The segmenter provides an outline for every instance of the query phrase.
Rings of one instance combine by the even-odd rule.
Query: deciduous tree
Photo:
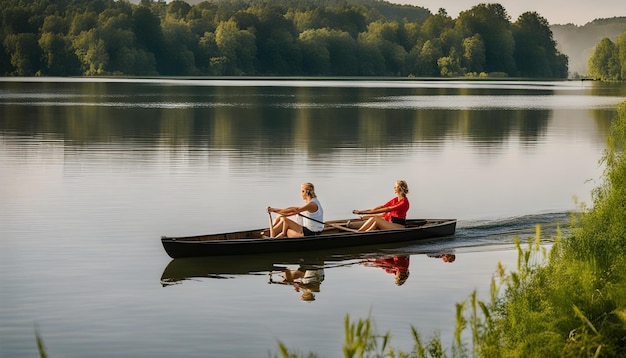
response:
[[[480,4],[466,11],[460,13],[456,21],[464,36],[469,37],[479,33],[483,41],[485,48],[485,70],[488,72],[504,72],[510,75],[516,75],[517,73],[513,56],[515,47],[515,42],[513,38],[509,17],[505,9],[499,4]]]
[[[588,72],[591,77],[607,81],[616,80],[620,79],[620,72],[619,53],[617,48],[613,42],[608,38],[604,38],[595,46],[593,52],[588,61]]]
[[[6,37],[3,42],[3,46],[10,55],[10,62],[14,70],[14,74],[20,76],[31,76],[36,74],[41,67],[40,65],[41,51],[37,41],[36,35],[32,33],[21,33],[17,34],[11,34]]]
[[[567,68],[561,68],[561,64],[559,57],[564,56],[557,51],[555,42],[547,20],[535,12],[526,12],[521,15],[513,26],[513,30],[515,42],[515,51],[514,56],[520,76],[529,77],[562,77],[563,73],[567,74]]]
[[[256,46],[254,34],[247,30],[240,30],[234,20],[229,20],[220,24],[216,30],[215,39],[218,47],[225,60],[223,66],[225,75],[231,75],[254,74],[254,59],[256,55]]]

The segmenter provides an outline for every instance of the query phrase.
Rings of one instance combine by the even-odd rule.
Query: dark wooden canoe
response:
[[[171,258],[236,255],[317,250],[369,245],[375,245],[447,237],[454,235],[456,227],[456,219],[407,219],[407,227],[396,230],[377,230],[366,232],[359,232],[355,230],[364,222],[360,219],[354,220],[339,220],[327,222],[321,235],[293,238],[267,238],[262,234],[267,228],[245,231],[185,237],[169,237],[163,236],[161,240],[165,250]]]

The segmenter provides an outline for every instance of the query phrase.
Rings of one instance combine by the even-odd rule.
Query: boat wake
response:
[[[513,248],[517,239],[524,243],[535,238],[537,225],[541,226],[541,243],[553,243],[559,229],[562,234],[566,234],[570,223],[570,212],[560,212],[556,213],[543,213],[516,217],[468,221],[458,220],[455,236],[445,239],[440,239],[430,242],[416,244],[406,248],[416,253],[431,252],[444,252],[460,250],[465,252],[499,250],[505,248]]]

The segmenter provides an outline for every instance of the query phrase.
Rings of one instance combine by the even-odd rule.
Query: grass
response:
[[[35,333],[37,346],[39,354],[41,358],[47,358],[47,354],[45,346],[39,330],[38,326],[35,326]]]
[[[343,349],[343,357],[554,357],[626,357],[626,160],[623,154],[626,147],[626,101],[618,106],[618,115],[613,122],[603,160],[605,167],[602,184],[592,192],[593,204],[590,209],[581,204],[580,211],[571,216],[572,229],[565,239],[559,231],[550,251],[541,245],[541,228],[537,226],[535,237],[530,239],[525,247],[517,240],[518,260],[517,271],[506,273],[500,264],[492,280],[489,301],[478,300],[474,291],[467,300],[456,305],[456,327],[452,346],[445,349],[437,335],[424,342],[416,327],[410,327],[415,344],[411,352],[396,351],[391,345],[391,333],[380,335],[375,331],[372,317],[352,323],[348,315],[345,319],[345,341]],[[301,357],[296,353],[291,352],[279,341],[280,357]],[[464,332],[468,332],[472,341],[462,340]],[[309,353],[307,357],[315,357],[315,353]]]

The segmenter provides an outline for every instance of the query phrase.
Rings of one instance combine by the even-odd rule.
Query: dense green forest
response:
[[[138,76],[408,76],[505,76],[547,78],[566,78],[568,73],[568,58],[558,51],[547,21],[536,12],[523,13],[514,23],[500,4],[481,4],[461,13],[455,20],[441,10],[436,15],[418,6],[397,5],[377,0],[209,0],[194,5],[178,0],[172,2],[143,0],[137,5],[123,0],[1,0],[0,35],[2,40],[0,54],[0,74],[6,76],[74,76],[115,75]]]
[[[626,80],[626,32],[623,32],[614,42],[605,37],[595,46],[591,55],[588,61],[588,73],[591,77],[605,81],[617,81]]]

